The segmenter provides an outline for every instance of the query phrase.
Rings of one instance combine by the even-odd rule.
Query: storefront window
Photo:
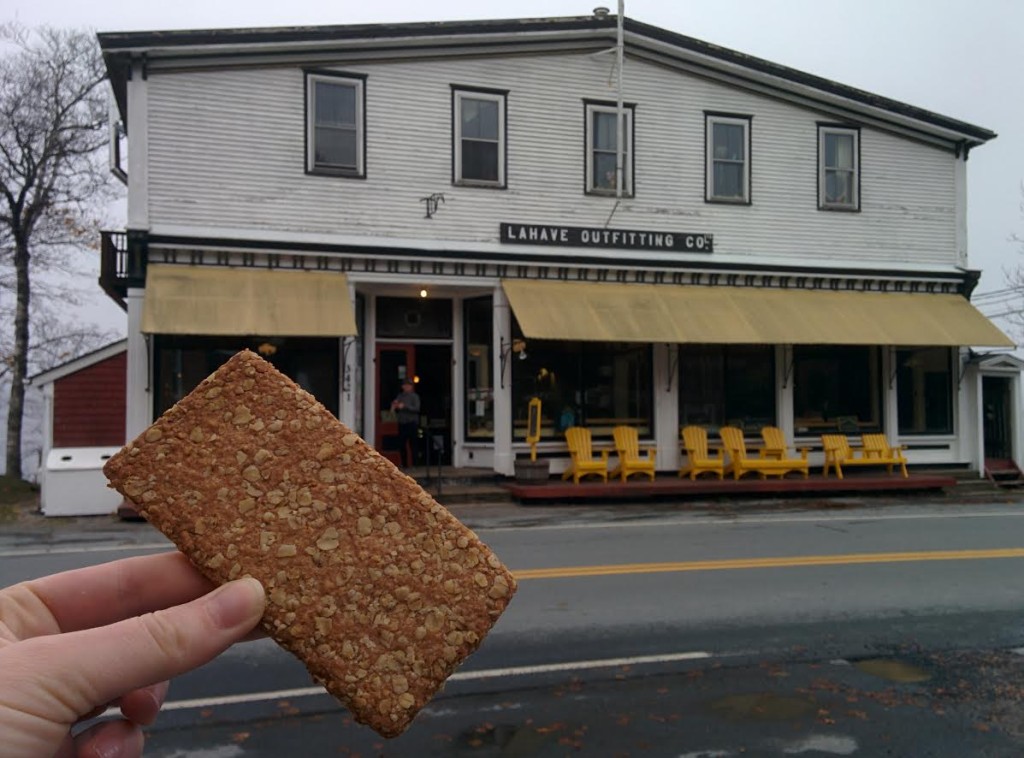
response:
[[[595,438],[611,438],[613,427],[620,425],[636,427],[641,437],[652,437],[652,353],[649,344],[594,342],[573,342],[529,339],[520,354],[526,357],[510,359],[513,388],[513,435],[516,442],[525,439],[528,404],[532,396],[540,397],[542,402],[542,439],[562,439],[566,428],[574,425],[588,427]],[[516,329],[514,339],[523,339]]]
[[[698,425],[714,429],[722,425],[736,426],[755,434],[762,426],[775,424],[774,347],[761,345],[679,345],[679,416],[681,426]]]
[[[465,368],[466,405],[465,412],[467,442],[493,440],[494,428],[492,367],[493,303],[491,296],[464,300],[465,348],[464,364]]]
[[[154,371],[156,386],[154,397],[156,416],[160,415],[189,393],[204,379],[240,350],[247,348],[261,355],[303,388],[315,396],[332,414],[337,415],[339,406],[339,340],[334,338],[260,337],[206,337],[157,335]]]
[[[795,431],[797,435],[815,435],[832,432],[856,433],[881,431],[881,374],[878,348],[872,347],[849,346],[794,346],[792,368]]]
[[[951,352],[948,348],[933,347],[896,350],[898,397],[898,429],[900,434],[953,434],[953,381]]]

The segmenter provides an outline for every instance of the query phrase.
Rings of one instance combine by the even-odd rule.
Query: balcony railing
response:
[[[124,299],[129,287],[143,287],[145,283],[146,255],[145,245],[133,244],[128,232],[103,231],[101,235],[101,266],[99,282],[104,291],[124,309],[128,308]]]

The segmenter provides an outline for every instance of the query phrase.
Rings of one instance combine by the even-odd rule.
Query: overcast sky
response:
[[[993,130],[1000,136],[971,152],[968,167],[969,246],[970,266],[985,270],[977,294],[1005,288],[1004,271],[1024,262],[1010,235],[1024,233],[1021,186],[1024,175],[1024,2],[1020,0],[859,0],[853,4],[805,0],[625,0],[628,17],[812,73]],[[595,5],[608,5],[615,13],[616,1],[523,0],[507,4],[461,0],[353,2],[349,0],[177,0],[160,4],[143,0],[2,0],[0,22],[14,18],[27,25],[77,26],[103,31],[310,25],[589,15]],[[108,325],[122,319],[117,309],[97,306],[98,318]],[[981,308],[993,316],[1000,308],[998,304]]]

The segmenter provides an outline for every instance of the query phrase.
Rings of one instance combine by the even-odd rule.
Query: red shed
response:
[[[113,513],[120,501],[116,493],[108,489],[100,468],[103,462],[125,442],[126,374],[127,340],[122,340],[32,377],[32,384],[41,388],[44,396],[44,435],[42,477],[42,509],[45,515],[81,515]]]

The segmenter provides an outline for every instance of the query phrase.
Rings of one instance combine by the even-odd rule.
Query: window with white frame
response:
[[[618,142],[618,110],[616,105],[608,104],[586,103],[586,193],[615,195],[616,191]],[[622,195],[633,195],[633,105],[623,107],[622,172],[623,184]]]
[[[848,210],[859,210],[860,204],[859,171],[859,129],[822,125],[819,128],[819,207],[823,209]]]
[[[750,117],[715,114],[706,114],[706,201],[713,202],[750,203],[750,187]]]
[[[307,171],[361,177],[365,176],[365,163],[364,78],[347,75],[320,73],[307,73]]]
[[[505,187],[506,146],[506,123],[505,112],[507,92],[453,89],[454,147],[453,165],[454,183],[460,184]]]

